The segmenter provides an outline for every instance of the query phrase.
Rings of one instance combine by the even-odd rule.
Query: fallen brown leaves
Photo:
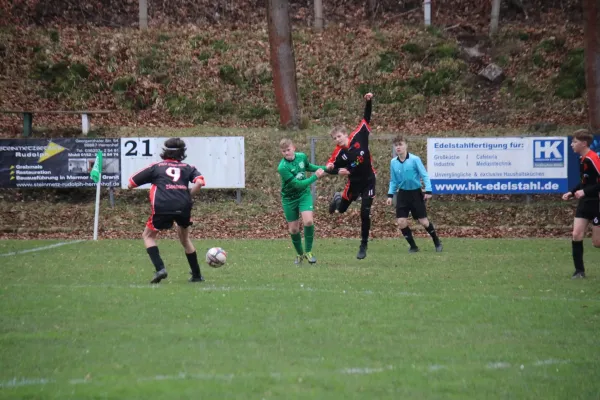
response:
[[[430,219],[434,222],[441,237],[499,238],[514,237],[567,237],[570,233],[570,225],[573,213],[570,207],[558,209],[542,205],[523,207],[508,203],[486,208],[473,207],[467,213],[464,208],[442,203],[431,205]],[[46,238],[65,239],[91,239],[93,231],[94,204],[70,204],[63,202],[55,204],[43,201],[20,201],[12,204],[1,203],[2,221],[0,227],[0,239]],[[222,205],[196,203],[193,215],[194,224],[192,230],[194,239],[238,239],[242,238],[265,239],[285,239],[289,237],[287,226],[279,205],[266,206],[256,214],[256,208],[251,213],[252,204],[231,205],[228,211],[219,211]],[[99,225],[99,238],[104,239],[139,239],[148,215],[147,204],[120,204],[115,208],[105,207],[101,209]],[[315,221],[318,237],[329,238],[360,238],[360,217],[358,205],[351,206],[347,213],[330,215],[326,211],[327,201],[318,200]],[[392,208],[385,206],[383,200],[377,199],[373,208],[371,238],[400,238]],[[425,230],[420,226],[412,224],[416,237],[427,237]],[[162,233],[160,237],[177,239],[175,230]]]
[[[228,20],[204,25],[192,24],[166,25],[144,32],[125,26],[115,28],[75,25],[65,22],[50,29],[17,25],[1,32],[3,60],[1,72],[6,78],[0,87],[0,109],[111,109],[112,114],[92,117],[94,127],[153,126],[186,127],[198,124],[245,127],[276,125],[277,121],[271,80],[260,76],[269,73],[269,53],[265,19],[261,17],[248,24],[262,9],[249,0],[228,11]],[[501,90],[501,86],[485,84],[475,76],[480,66],[470,65],[474,78],[464,91],[425,98],[420,113],[409,113],[405,103],[377,104],[374,117],[381,130],[420,135],[435,131],[489,129],[497,126],[523,128],[540,121],[569,125],[586,123],[585,99],[561,100],[547,91],[567,50],[582,47],[581,24],[571,23],[561,10],[529,9],[530,19],[524,20],[518,12],[501,26],[507,38],[528,34],[529,40],[504,40],[507,49],[492,46],[486,34],[487,14],[480,14],[482,2],[467,0],[443,2],[436,12],[439,30],[449,25],[459,27],[444,32],[446,42],[472,40],[483,43],[487,62],[503,57],[507,81],[519,80],[546,94],[536,101],[518,101]],[[362,3],[347,1],[333,6],[336,15],[346,15],[344,22],[329,25],[323,33],[317,34],[300,24],[294,28],[294,46],[303,115],[319,124],[354,123],[360,104],[359,87],[373,88],[392,82],[403,82],[435,67],[411,58],[400,49],[405,43],[438,40],[420,28],[420,12],[405,15],[400,22],[391,17],[398,13],[388,12],[375,25],[361,19]],[[90,73],[82,90],[78,86],[57,94],[47,83],[35,77],[39,65],[61,63],[85,65]],[[76,128],[79,124],[78,115],[34,115],[34,127]],[[532,68],[531,57],[543,40],[557,36],[565,49],[543,53],[546,67]],[[0,114],[0,137],[16,137],[22,130],[21,116]],[[172,106],[173,99],[211,106],[205,117],[192,116]],[[395,71],[381,72],[376,68],[381,53],[395,51],[401,58]],[[243,85],[226,84],[219,76],[222,66],[231,66],[245,80]],[[123,93],[114,88],[115,82],[128,77],[134,81]],[[270,112],[258,118],[243,116],[259,105]],[[84,10],[97,3],[98,10],[113,12],[102,8],[100,0],[89,0],[81,5]],[[170,16],[185,19],[191,11],[183,6],[182,11]],[[310,9],[295,10],[305,22],[310,16]],[[136,2],[125,2],[123,12],[132,12]],[[243,25],[234,19],[238,11],[246,14]],[[31,12],[36,0],[19,3]],[[79,12],[66,1],[63,6],[71,12]],[[215,5],[207,3],[203,7],[212,13]]]

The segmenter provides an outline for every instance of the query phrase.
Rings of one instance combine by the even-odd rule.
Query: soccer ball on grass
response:
[[[209,266],[216,268],[220,267],[226,263],[227,254],[222,248],[218,247],[210,248],[206,254],[206,261]]]

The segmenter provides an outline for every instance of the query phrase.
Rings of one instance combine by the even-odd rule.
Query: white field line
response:
[[[0,388],[8,388],[25,386],[44,385],[48,383],[54,382],[54,380],[43,378],[20,378],[18,381],[17,378],[13,378],[12,380],[4,382],[0,382]]]
[[[445,369],[449,369],[445,366],[443,365],[439,365],[435,364],[429,366],[428,369],[429,372],[433,372]]]
[[[0,257],[4,257],[17,255],[46,250],[66,245],[79,243],[85,241],[83,240],[75,240],[77,241],[61,242],[46,246],[23,250],[19,251],[12,252],[0,254]]]
[[[194,380],[219,380],[230,381],[234,379],[234,374],[219,374],[197,373],[189,373],[181,372],[176,375],[158,375],[151,377],[144,377],[136,379],[138,382],[151,381],[179,380],[193,379]]]
[[[389,365],[384,368],[347,368],[343,369],[340,371],[342,374],[361,375],[379,373],[383,372],[387,370],[392,370],[393,366]]]
[[[542,360],[534,362],[533,365],[536,366],[552,365],[561,364],[569,364],[570,362],[570,360],[561,360],[549,359],[547,360]]]
[[[288,373],[284,374],[280,372],[262,373],[217,374],[207,373],[197,373],[179,372],[181,373],[170,375],[157,375],[137,378],[137,382],[154,382],[161,381],[194,380],[225,381],[230,382],[237,378],[243,379],[267,376],[274,378],[291,377],[299,377],[306,376],[306,373]],[[308,374],[324,374],[361,375],[369,375],[391,371],[397,368],[391,365],[383,367],[361,367],[343,368],[338,370],[317,372],[319,371],[314,371]],[[494,362],[480,367],[482,368],[495,370],[511,368],[518,368],[523,369],[527,366],[538,367],[559,364],[570,364],[571,360],[560,360],[550,359],[524,364],[517,363],[514,367],[509,363],[505,362]],[[0,382],[0,389],[12,388],[26,386],[45,385],[51,383],[63,383],[52,379],[46,378],[14,378],[10,381]],[[102,381],[102,378],[92,378],[88,379],[74,378],[65,382],[71,385],[88,384]],[[449,370],[453,369],[445,365],[433,364],[425,368],[428,372],[433,373],[442,370]]]
[[[510,368],[511,366],[511,364],[506,362],[493,362],[495,363],[491,363],[487,364],[486,368],[489,369],[503,369]]]
[[[313,288],[302,285],[288,288],[267,286],[249,287],[221,286],[202,286],[197,288],[199,291],[230,292],[307,292],[358,295],[396,296],[401,297],[446,298],[446,294],[430,293],[430,294],[414,292],[400,291],[383,291],[363,290],[341,289],[325,289]],[[105,284],[101,283],[95,284],[45,284],[9,283],[0,287],[29,287],[33,286],[38,287],[42,286],[47,288],[58,289],[80,289],[99,288],[122,289],[137,289],[160,290],[163,288],[171,288],[171,286],[161,284],[157,285],[145,284]],[[600,298],[575,298],[542,296],[538,297],[534,296],[508,296],[467,294],[471,298],[479,298],[503,301],[555,301],[578,302],[600,302]],[[460,293],[450,293],[447,295],[460,295]]]

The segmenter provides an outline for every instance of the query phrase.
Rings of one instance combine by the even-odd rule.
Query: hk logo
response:
[[[564,153],[565,145],[565,140],[549,140],[539,139],[537,140],[533,140],[533,149],[534,167],[564,167],[565,159]]]

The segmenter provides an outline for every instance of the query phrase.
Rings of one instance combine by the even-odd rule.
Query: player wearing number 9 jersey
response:
[[[192,224],[191,219],[191,212],[193,204],[192,195],[198,192],[205,183],[204,178],[195,167],[183,162],[186,157],[186,147],[184,141],[179,138],[172,138],[165,141],[163,151],[161,155],[162,161],[154,163],[132,175],[129,179],[128,187],[131,189],[146,184],[151,184],[149,196],[151,207],[151,213],[142,236],[147,252],[151,259],[156,271],[151,283],[158,283],[167,277],[167,272],[159,252],[156,241],[159,231],[172,228],[174,221],[177,225],[178,235],[181,243],[184,248],[192,273],[191,282],[199,282],[204,280],[201,274],[196,251],[189,237],[189,228]],[[191,182],[193,184],[192,188],[188,189]]]

